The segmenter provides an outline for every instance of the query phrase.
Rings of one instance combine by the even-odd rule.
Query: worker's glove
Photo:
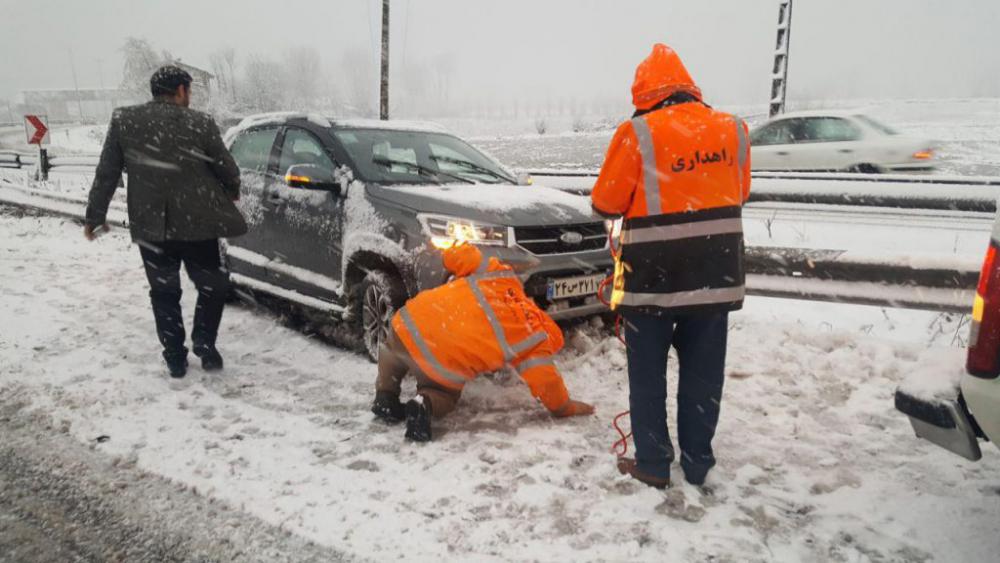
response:
[[[580,401],[570,400],[568,403],[552,414],[555,416],[561,418],[566,417],[588,415],[593,414],[595,409],[592,405]]]

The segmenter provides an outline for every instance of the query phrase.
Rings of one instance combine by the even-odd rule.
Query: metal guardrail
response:
[[[748,203],[765,202],[919,209],[993,213],[997,211],[997,201],[1000,196],[1000,178],[983,177],[890,175],[872,174],[836,174],[754,172],[752,176],[754,183]],[[548,169],[526,171],[541,183],[580,194],[590,193],[597,175],[597,170],[568,170]]]
[[[1000,178],[984,176],[954,176],[930,174],[926,175],[902,174],[836,173],[777,172],[773,171],[752,171],[751,176],[755,179],[769,179],[828,181],[836,181],[890,183],[923,184],[1000,186]],[[560,177],[595,178],[599,175],[600,169],[568,169],[553,168],[549,169],[532,169],[524,171],[533,176],[546,177]]]
[[[18,169],[23,166],[22,157],[20,154],[11,152],[0,152],[0,168],[11,168]]]
[[[807,250],[796,248],[755,246],[746,249],[747,290],[749,295],[929,310],[964,314],[969,313],[978,277],[978,265],[958,261],[917,264],[891,257],[866,257],[838,250]],[[0,203],[41,211],[83,221],[86,199],[72,195],[58,194],[16,185],[0,177]],[[113,202],[108,221],[118,227],[127,227],[127,211],[121,202]]]
[[[1000,178],[980,177],[861,174],[753,172],[754,186],[748,203],[766,202],[937,210],[995,213],[1000,195]],[[580,194],[589,193],[598,174],[596,169],[544,169],[527,171],[531,176],[539,178],[552,187]],[[81,154],[77,155],[49,155],[48,168],[96,168],[100,156]],[[38,155],[14,151],[0,151],[0,168],[14,168],[37,167]]]
[[[748,247],[746,258],[748,291],[751,295],[935,310],[945,312],[968,313],[978,277],[978,264],[936,264],[914,265],[887,256],[874,260],[835,250],[809,250],[779,247]],[[983,178],[850,174],[758,173],[753,174],[755,183],[749,203],[768,202],[981,212],[995,212],[1000,191],[1000,178]],[[0,202],[38,209],[80,219],[86,202],[80,198],[8,185],[6,189],[17,191],[16,197],[0,197]],[[529,173],[558,188],[577,193],[588,193],[597,175],[597,170],[534,170]],[[51,168],[95,168],[99,159],[96,155],[56,155],[49,158]],[[0,150],[0,168],[22,168],[37,165],[37,155]],[[906,194],[894,193],[906,189]]]

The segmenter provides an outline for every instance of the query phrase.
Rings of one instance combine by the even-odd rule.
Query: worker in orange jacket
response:
[[[471,244],[458,244],[443,251],[443,264],[455,278],[445,285],[423,291],[409,301],[393,318],[387,342],[380,350],[373,414],[389,422],[407,421],[406,438],[415,441],[428,441],[432,438],[431,417],[440,418],[453,411],[465,384],[483,373],[495,372],[509,365],[515,368],[535,396],[556,417],[593,414],[593,407],[570,398],[552,357],[564,345],[561,330],[524,292],[521,282],[511,268],[493,257],[485,260],[479,249]],[[401,382],[411,372],[417,379],[417,397],[403,406],[400,400]]]
[[[699,486],[715,463],[712,442],[718,420],[723,384],[729,312],[741,308],[744,295],[743,241],[741,211],[750,191],[750,167],[748,130],[743,120],[709,107],[676,52],[659,43],[637,68],[632,93],[636,114],[616,130],[592,194],[593,209],[607,217],[624,217],[611,297],[612,307],[623,315],[627,347],[632,432],[635,438],[636,458],[620,460],[618,470],[655,487],[669,486],[674,451],[666,425],[666,364],[670,346],[677,350],[679,365],[677,431],[685,480]]]

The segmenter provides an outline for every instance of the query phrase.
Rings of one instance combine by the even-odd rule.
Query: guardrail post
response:
[[[36,179],[39,181],[48,181],[48,174],[51,168],[47,149],[40,146],[39,149],[39,158],[36,171]]]

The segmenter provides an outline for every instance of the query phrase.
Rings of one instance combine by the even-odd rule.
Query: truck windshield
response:
[[[431,132],[352,128],[333,128],[332,133],[345,149],[363,180],[368,182],[398,184],[437,184],[453,182],[478,183],[503,183],[516,184],[516,180],[493,161],[465,142],[451,135]]]

